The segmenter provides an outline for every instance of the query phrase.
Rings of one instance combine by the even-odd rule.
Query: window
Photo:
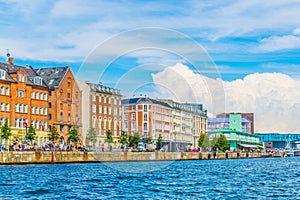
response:
[[[64,131],[63,130],[63,127],[65,126],[61,125],[60,126],[60,132]]]
[[[0,79],[5,79],[5,76],[6,72],[4,70],[0,70]]]
[[[104,103],[106,103],[106,96],[104,96],[103,101],[104,99]]]
[[[102,96],[100,94],[99,98],[99,102],[103,101],[102,100]]]
[[[1,92],[0,90],[2,96],[3,94],[4,96],[4,88],[5,87],[1,86]]]
[[[35,97],[35,93],[36,92],[32,91],[31,98],[34,99]]]
[[[117,115],[117,108],[114,108],[114,115]]]
[[[50,103],[48,103],[48,108],[52,108],[52,104]]]
[[[24,91],[20,91],[22,90],[18,91],[18,96],[21,98],[25,97],[24,96]]]
[[[27,104],[24,104],[24,113],[28,113],[28,108]]]
[[[70,99],[71,98],[71,94],[69,93],[67,93],[67,98]]]
[[[47,115],[47,108],[44,108],[44,115]]]
[[[40,108],[40,115],[43,115],[43,108]]]
[[[115,97],[114,99],[114,105],[118,104],[117,103],[117,99]]]
[[[107,112],[107,108],[105,107],[103,107],[103,113],[106,114]]]
[[[99,106],[99,113],[102,113],[102,106]]]
[[[34,128],[35,126],[35,121],[33,120],[31,120],[31,124]]]
[[[67,84],[68,88],[70,88],[71,83],[69,81]]]
[[[144,113],[144,121],[147,121],[148,117],[147,118],[147,113]]]
[[[95,128],[96,118],[94,115],[92,118],[92,128]]]
[[[96,96],[94,95],[92,95],[92,101],[96,101]]]
[[[34,114],[35,112],[34,113],[35,109],[32,105],[31,110],[31,114]]]
[[[22,113],[23,113],[23,104],[20,104],[19,107],[19,112]]]
[[[61,111],[60,115],[60,119],[62,122],[63,118],[63,113]]]
[[[39,109],[40,108],[36,107],[36,114],[39,114]]]
[[[9,103],[6,103],[6,111],[9,112],[10,111],[10,107]]]
[[[39,99],[39,92],[36,92],[36,99]]]
[[[36,120],[36,127],[37,131],[39,128],[39,122],[40,121]]]
[[[10,88],[8,87],[6,87],[6,95],[9,96],[10,94]]]
[[[110,97],[106,97],[108,98],[108,102],[110,105],[111,102],[111,98]]]
[[[0,118],[0,126],[3,126],[5,122],[4,123],[4,118]]]
[[[44,100],[47,101],[47,95],[48,94],[44,93]]]
[[[135,113],[132,113],[131,118],[133,120],[135,120]]]
[[[108,110],[108,114],[111,114],[111,108],[109,106]]]
[[[24,82],[25,80],[24,75],[23,74],[19,74],[18,76],[18,80],[21,82]]]
[[[43,93],[41,91],[39,95],[40,95],[40,100],[43,100]]]
[[[144,112],[147,112],[147,105],[144,105]]]
[[[0,106],[0,110],[3,111],[4,111],[4,103],[1,103]]]
[[[34,84],[38,85],[42,85],[42,78],[40,77],[34,77]]]
[[[70,112],[68,115],[68,121],[72,120],[71,119]]]
[[[15,112],[19,112],[19,104],[15,104]]]
[[[15,118],[15,127],[17,127],[18,129],[19,125],[19,119],[17,118]]]
[[[52,115],[50,114],[48,114],[48,119],[51,120],[52,119]]]
[[[92,112],[95,113],[96,113],[96,105],[93,104],[92,107]]]
[[[146,132],[147,128],[147,122],[146,124],[145,122],[143,126],[145,127],[143,127]]]

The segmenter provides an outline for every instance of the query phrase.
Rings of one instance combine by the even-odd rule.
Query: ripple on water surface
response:
[[[145,199],[251,199],[255,198],[262,199],[300,199],[300,180],[299,176],[300,162],[300,157],[293,158],[253,159],[220,160],[186,161],[169,162],[148,162],[122,163],[122,162],[106,164],[97,163],[85,164],[34,165],[14,166],[0,166],[0,199],[26,198],[47,199],[71,198],[82,199],[104,199],[108,198],[117,199],[134,199],[138,198]],[[148,165],[149,169],[145,170]]]

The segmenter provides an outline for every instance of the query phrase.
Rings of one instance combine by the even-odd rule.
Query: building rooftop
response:
[[[125,104],[125,105],[132,104],[137,104],[141,102],[147,102],[155,104],[161,105],[165,107],[172,108],[169,104],[161,101],[157,100],[147,97],[140,97],[136,98],[124,99],[122,101],[122,105]]]
[[[208,118],[208,123],[227,123],[231,122],[229,120],[229,118]],[[251,123],[251,121],[246,118],[242,118],[242,123]]]
[[[110,94],[115,95],[122,96],[120,92],[120,90],[113,88],[107,87],[102,85],[102,83],[98,83],[98,84],[86,82],[86,84],[88,84],[91,89],[91,91],[96,92]]]
[[[68,66],[63,66],[65,67],[58,67],[42,68],[36,69],[36,71],[43,79],[48,85],[50,89],[54,89],[58,87],[66,74],[69,68]]]

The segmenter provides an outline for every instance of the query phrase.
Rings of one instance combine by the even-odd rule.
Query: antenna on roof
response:
[[[6,54],[7,58],[10,57],[9,49],[6,49],[7,53]]]

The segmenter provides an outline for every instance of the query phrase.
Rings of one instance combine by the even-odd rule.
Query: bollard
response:
[[[51,161],[52,164],[55,164],[54,159],[54,151],[52,151],[51,156],[52,156]]]
[[[208,159],[212,158],[211,157],[211,154],[209,152],[208,154]]]
[[[228,152],[226,152],[225,155],[226,159],[228,159]]]
[[[199,159],[202,160],[202,152],[200,152],[199,155]]]
[[[216,151],[214,151],[213,156],[215,160],[216,157]]]

